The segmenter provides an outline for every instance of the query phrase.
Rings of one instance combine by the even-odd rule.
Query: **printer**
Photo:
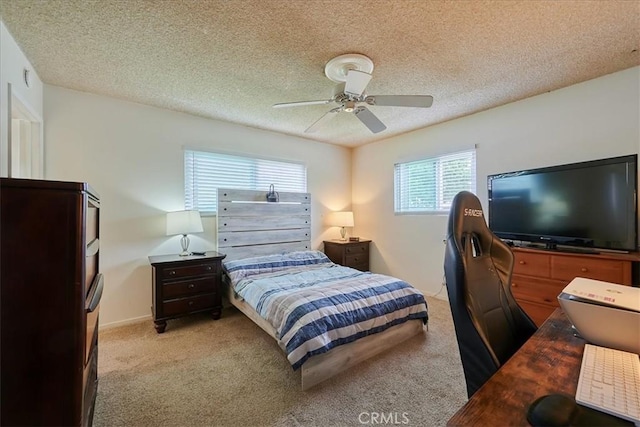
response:
[[[579,277],[575,277],[557,297],[560,305],[580,336],[592,344],[640,354],[640,288],[622,285]]]

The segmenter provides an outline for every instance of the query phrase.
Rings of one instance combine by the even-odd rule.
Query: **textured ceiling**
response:
[[[45,83],[99,94],[345,146],[357,146],[581,82],[640,64],[640,0],[562,1],[293,0],[143,1],[0,0],[0,17]],[[325,63],[334,57],[346,53],[360,53],[372,58],[375,66],[367,94],[427,94],[435,97],[432,108],[369,107],[387,125],[387,130],[374,135],[350,113],[340,113],[329,126],[313,134],[304,134],[304,130],[333,106],[329,104],[280,109],[270,107],[274,103],[332,98],[335,84],[323,75]]]

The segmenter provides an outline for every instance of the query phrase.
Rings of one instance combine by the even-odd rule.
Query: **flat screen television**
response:
[[[543,243],[546,249],[573,248],[597,252],[597,248],[624,251],[637,251],[637,154],[619,157],[492,175],[488,176],[489,227],[500,239],[521,242]]]

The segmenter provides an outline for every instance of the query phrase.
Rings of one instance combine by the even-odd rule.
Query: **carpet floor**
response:
[[[99,382],[94,418],[95,427],[138,426],[354,426],[382,424],[398,424],[412,426],[442,426],[466,401],[465,384],[448,302],[428,297],[430,320],[428,330],[383,353],[304,392],[300,391],[300,373],[292,370],[275,341],[234,307],[225,308],[221,319],[215,322],[207,315],[196,315],[169,321],[165,334],[156,334],[151,320],[101,331],[99,345]]]

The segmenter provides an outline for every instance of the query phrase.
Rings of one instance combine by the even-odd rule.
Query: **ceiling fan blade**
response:
[[[328,122],[336,116],[341,110],[340,108],[336,108],[329,111],[321,117],[304,131],[306,133],[313,133],[324,126]]]
[[[367,96],[365,100],[369,105],[384,106],[415,107],[428,108],[433,104],[433,97],[428,95],[374,95],[370,96]]]
[[[359,107],[353,112],[356,116],[370,131],[374,133],[378,133],[385,130],[386,126],[369,110],[365,107]]]
[[[368,73],[362,71],[354,70],[349,70],[346,79],[344,91],[347,95],[361,96],[372,77],[372,75]]]
[[[278,108],[295,107],[299,106],[318,105],[322,105],[330,103],[334,101],[335,100],[332,99],[328,100],[321,100],[307,101],[303,101],[284,103],[278,103],[273,105],[273,108]]]

